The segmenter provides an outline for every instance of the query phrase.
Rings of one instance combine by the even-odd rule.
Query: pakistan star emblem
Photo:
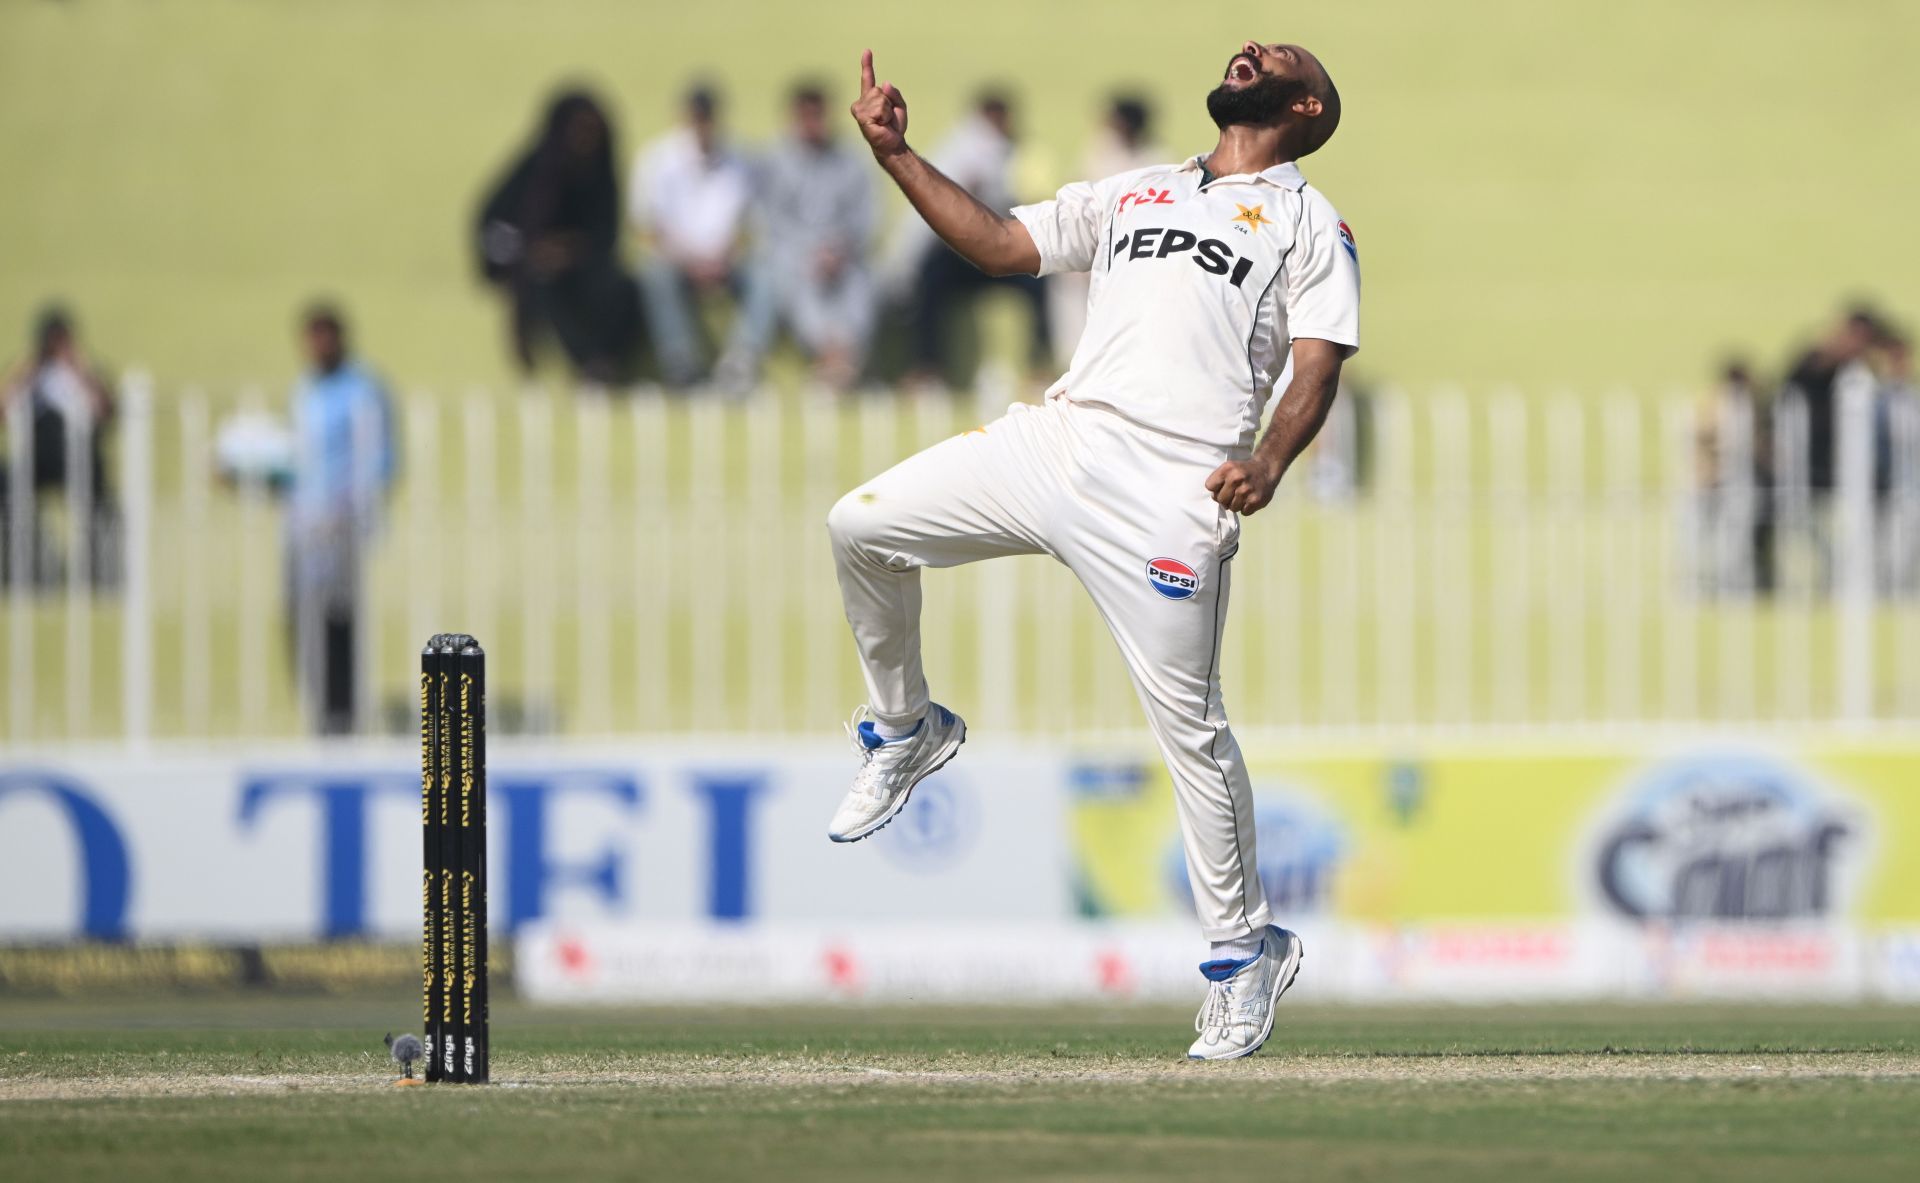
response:
[[[1230,221],[1237,223],[1242,223],[1255,232],[1263,225],[1272,224],[1270,220],[1264,218],[1263,213],[1264,205],[1249,207],[1235,203],[1240,213]]]

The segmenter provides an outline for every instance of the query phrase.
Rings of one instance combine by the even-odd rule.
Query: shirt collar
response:
[[[1306,181],[1294,162],[1286,162],[1274,166],[1254,175],[1252,180],[1265,181],[1276,186],[1297,191],[1305,187]],[[1205,154],[1199,154],[1192,157],[1176,168],[1176,172],[1201,172]],[[1221,181],[1246,179],[1246,174],[1236,174],[1229,176],[1219,176],[1214,179]]]

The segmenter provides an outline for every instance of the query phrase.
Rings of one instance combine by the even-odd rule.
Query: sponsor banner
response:
[[[874,839],[842,847],[825,840],[825,822],[848,782],[853,760],[836,744],[536,742],[496,741],[490,763],[491,912],[497,934],[525,937],[518,975],[535,996],[698,1002],[719,988],[770,999],[1193,999],[1203,947],[1194,930],[1169,784],[1152,758],[1082,760],[1063,750],[972,743],[963,760],[917,788],[913,805]],[[1823,740],[1744,746],[1621,742],[1606,747],[1441,745],[1414,751],[1249,748],[1262,879],[1277,916],[1307,940],[1302,999],[1920,998],[1920,743]],[[10,752],[0,757],[0,946],[0,988],[46,990],[89,981],[344,983],[406,970],[354,949],[411,947],[420,927],[418,752],[400,744]],[[284,944],[330,942],[305,962]]]
[[[529,925],[516,948],[516,982],[524,997],[544,1003],[712,1004],[715,999],[757,1003],[919,1003],[1198,1002],[1206,990],[1197,968],[1205,947],[1188,926],[1150,923],[978,924],[597,925],[556,923]],[[1851,926],[1765,929],[1749,925],[1707,924],[1653,934],[1639,927],[1607,922],[1455,923],[1389,926],[1320,922],[1300,927],[1306,956],[1289,1000],[1303,1003],[1558,1002],[1601,1000],[1853,1001],[1920,998],[1914,931],[1870,932]]]
[[[728,1001],[766,1003],[853,1001],[899,1003],[954,1002],[1039,1003],[1095,998],[1121,1001],[1193,996],[1205,944],[1190,929],[1164,926],[916,924],[886,922],[860,925],[797,924],[760,926],[662,925],[619,927],[541,924],[523,930],[517,953],[517,985],[528,999],[550,1002],[670,1003]]]
[[[1362,1001],[1428,1000],[1447,1001],[1561,1001],[1630,994],[1631,947],[1623,948],[1622,933],[1604,926],[1537,922],[1533,923],[1463,923],[1345,928],[1345,974],[1337,986],[1341,997]]]
[[[1870,957],[1860,934],[1849,925],[1702,925],[1649,926],[1643,934],[1641,953],[1634,963],[1647,976],[1637,991],[1663,997],[1738,997],[1780,1000],[1849,999],[1864,996],[1869,985]]]
[[[854,759],[840,745],[727,742],[660,744],[531,743],[495,740],[489,759],[490,914],[497,934],[548,918],[582,922],[702,920],[1063,920],[1075,912],[1065,827],[1067,759],[1057,752],[970,744],[968,758],[917,787],[912,808],[874,839],[845,846],[828,842],[825,824],[853,775]],[[0,754],[0,942],[207,940],[225,943],[357,939],[416,940],[421,926],[418,750],[399,743],[341,747],[206,748],[135,755],[115,750]]]
[[[1316,918],[1396,927],[1499,917],[1524,922],[1579,920],[1681,928],[1695,923],[1920,925],[1920,743],[1818,740],[1772,745],[1632,743],[1605,745],[1441,745],[1405,752],[1244,747],[1254,782],[1258,861],[1274,914],[1302,925]],[[1075,881],[1089,915],[1128,920],[1190,915],[1190,900],[1169,782],[1156,759],[1087,762],[1072,773]],[[1721,957],[1687,947],[1676,957]]]

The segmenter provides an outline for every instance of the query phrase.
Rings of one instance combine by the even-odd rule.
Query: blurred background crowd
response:
[[[964,321],[981,293],[998,288],[1017,295],[1033,376],[1049,375],[1069,357],[1082,317],[1085,283],[985,276],[943,248],[910,211],[883,225],[879,172],[847,126],[841,98],[821,81],[801,81],[786,93],[782,130],[767,144],[740,143],[728,129],[726,95],[712,82],[695,82],[680,97],[672,126],[644,140],[629,162],[620,159],[614,117],[593,93],[574,89],[556,98],[482,205],[474,232],[477,263],[509,305],[513,356],[530,373],[543,346],[555,348],[582,381],[611,385],[653,378],[670,388],[744,395],[757,385],[765,358],[783,335],[805,354],[815,379],[827,387],[965,388],[972,383],[971,355],[954,342],[978,338]],[[929,147],[933,163],[1003,214],[1021,198],[1014,174],[1021,111],[1008,90],[980,90],[967,116]],[[1085,175],[1104,176],[1161,161],[1149,100],[1127,93],[1111,100],[1085,151]]]
[[[1696,436],[1698,481],[1710,554],[1701,566],[1703,590],[1724,594],[1775,594],[1784,580],[1780,542],[1782,534],[1802,534],[1811,560],[1801,582],[1824,591],[1833,585],[1832,506],[1837,493],[1853,479],[1864,485],[1880,512],[1875,578],[1883,590],[1910,590],[1920,583],[1920,524],[1907,509],[1916,458],[1920,458],[1920,398],[1913,383],[1910,335],[1875,308],[1863,304],[1850,307],[1811,340],[1782,351],[1779,369],[1768,372],[1742,356],[1729,360],[1700,409]],[[1856,418],[1863,427],[1856,448],[1842,447],[1844,418]]]
[[[623,160],[613,117],[602,97],[579,87],[555,95],[477,203],[471,238],[476,272],[504,305],[506,349],[525,378],[559,367],[576,388],[625,393],[644,383],[695,397],[743,398],[757,390],[768,353],[789,342],[819,389],[948,393],[972,387],[980,359],[977,297],[997,289],[1014,295],[1030,383],[1044,386],[1065,366],[1084,321],[1085,277],[986,276],[946,249],[908,209],[884,225],[878,173],[824,82],[797,81],[782,99],[784,127],[768,144],[740,144],[727,129],[725,96],[713,82],[693,81],[679,97],[669,123]],[[377,367],[354,353],[343,308],[321,299],[301,312],[296,328],[301,372],[281,431],[272,416],[235,414],[222,426],[218,473],[230,485],[252,480],[286,500],[286,634],[296,668],[311,667],[319,731],[338,734],[352,729],[359,569],[379,530],[379,506],[398,475],[395,402]],[[5,377],[3,428],[30,459],[21,467],[31,513],[4,512],[14,480],[0,462],[0,555],[25,563],[19,579],[41,589],[62,590],[75,575],[102,586],[116,581],[115,487],[105,446],[114,419],[113,375],[83,350],[72,310],[50,302],[36,315],[27,352]],[[931,160],[997,211],[1013,208],[1019,108],[1007,90],[987,88],[960,123],[932,145]],[[1084,175],[1105,176],[1158,161],[1149,100],[1122,93],[1090,132]],[[89,487],[84,562],[75,565],[39,507],[57,507],[75,478]],[[4,535],[25,533],[17,550]]]

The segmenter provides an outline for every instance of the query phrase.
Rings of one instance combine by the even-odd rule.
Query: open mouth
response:
[[[1259,71],[1257,65],[1249,55],[1241,54],[1236,56],[1230,61],[1225,77],[1231,81],[1244,84],[1254,82],[1258,77]]]

